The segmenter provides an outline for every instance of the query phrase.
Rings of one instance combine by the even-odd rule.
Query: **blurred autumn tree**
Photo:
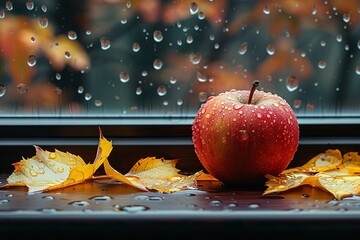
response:
[[[4,114],[19,114],[60,113],[62,108],[67,112],[79,111],[79,105],[74,99],[74,95],[71,97],[72,92],[66,91],[67,94],[63,94],[63,88],[70,88],[71,84],[61,74],[67,66],[74,71],[81,71],[90,67],[90,60],[83,46],[76,40],[76,36],[72,36],[65,34],[58,34],[57,26],[52,17],[48,17],[48,10],[53,4],[41,4],[36,1],[17,1],[19,2],[5,1],[5,8],[0,10],[0,48],[1,52],[0,65],[0,81],[2,94],[0,100],[0,111]]]
[[[11,1],[6,1],[3,10],[5,17],[0,19],[1,42],[3,73],[2,82],[7,91],[6,99],[25,104],[36,99],[40,108],[55,109],[61,103],[66,113],[74,101],[80,103],[82,108],[72,107],[71,113],[82,112],[108,115],[139,114],[184,115],[193,114],[208,97],[230,89],[249,89],[254,79],[261,80],[261,89],[282,95],[292,105],[298,114],[360,113],[360,99],[356,90],[360,88],[359,39],[359,0],[342,1],[338,0],[277,0],[265,1],[175,0],[171,1],[153,0],[139,1],[117,0],[66,1],[54,4],[53,12],[44,12],[40,3],[37,11],[24,10],[26,14],[13,16],[7,5]],[[44,57],[50,62],[42,67],[51,67],[50,81],[49,75],[40,74],[39,63],[30,68],[26,62],[32,54],[38,60]],[[43,17],[49,18],[49,25],[45,28],[41,27]],[[26,94],[21,94],[24,85],[29,87]],[[61,72],[61,81],[56,81],[56,73]],[[77,34],[77,39],[72,40],[70,32]],[[18,3],[23,8],[31,1]],[[66,94],[53,94],[58,93],[66,89]],[[6,100],[2,96],[0,104]],[[30,40],[35,36],[36,41]]]

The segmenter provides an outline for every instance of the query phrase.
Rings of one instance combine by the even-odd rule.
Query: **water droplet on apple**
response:
[[[227,139],[226,141],[226,137],[222,137],[222,143],[226,143]]]
[[[245,141],[249,138],[249,136],[246,130],[239,130],[239,132],[240,140]]]
[[[276,102],[272,104],[276,107],[279,107],[279,104]]]
[[[259,118],[259,120],[262,116],[262,114],[261,113],[257,113],[257,118]]]
[[[233,107],[234,110],[238,110],[242,108],[244,105],[239,104],[235,104]]]
[[[286,101],[285,100],[281,100],[279,103],[284,106],[286,105]]]

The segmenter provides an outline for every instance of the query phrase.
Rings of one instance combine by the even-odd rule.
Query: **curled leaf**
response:
[[[179,159],[171,160],[167,160],[163,158],[148,157],[139,160],[130,170],[129,172],[124,175],[120,173],[111,167],[107,159],[104,163],[104,168],[107,176],[113,179],[121,181],[127,184],[131,185],[144,191],[156,191],[166,193],[189,189],[197,189],[197,184],[196,179],[200,176],[200,171],[190,176],[179,174],[179,169],[176,169],[175,167]]]
[[[357,152],[347,152],[343,157],[338,149],[334,150],[330,149],[322,153],[318,154],[302,166],[286,169],[279,176],[265,175],[268,180],[265,184],[267,187],[263,194],[264,195],[272,193],[281,192],[303,185],[308,185],[319,188],[332,194],[337,199],[360,194],[360,157]]]
[[[102,135],[100,130],[100,138],[96,157],[93,163],[86,164],[84,160],[81,157],[68,152],[63,152],[56,149],[52,152],[43,149],[38,146],[34,146],[36,150],[36,155],[30,158],[22,160],[13,164],[15,168],[14,172],[7,178],[7,184],[0,187],[27,186],[29,192],[42,192],[62,188],[76,184],[78,184],[92,178],[93,175],[99,167],[109,155],[112,149],[112,143],[106,140]]]

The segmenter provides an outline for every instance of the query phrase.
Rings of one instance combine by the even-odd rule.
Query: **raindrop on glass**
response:
[[[154,69],[159,70],[162,68],[163,64],[163,62],[159,59],[155,59],[153,63],[153,65]]]
[[[240,55],[244,55],[247,51],[248,47],[248,43],[246,42],[244,42],[240,47],[238,52]]]
[[[360,75],[360,66],[357,66],[355,69],[356,74],[359,75]]]
[[[360,48],[360,39],[357,43],[357,46],[359,50]]]
[[[120,81],[124,83],[128,82],[130,79],[130,77],[128,73],[126,72],[121,72],[119,75]]]
[[[57,81],[58,80],[61,80],[61,74],[60,73],[56,73],[55,77]]]
[[[199,11],[198,15],[198,19],[201,20],[205,19],[205,13],[203,11]]]
[[[47,12],[47,7],[44,3],[41,7],[41,8],[43,12]]]
[[[326,46],[326,41],[322,40],[320,43],[320,44],[322,47]]]
[[[132,48],[134,52],[139,52],[140,48],[140,44],[136,42],[134,43],[133,44]]]
[[[28,86],[25,84],[21,83],[19,84],[18,84],[16,88],[17,88],[17,92],[21,95],[27,94],[29,89],[28,90]]]
[[[68,31],[68,38],[71,40],[76,40],[77,38],[77,33],[74,31]]]
[[[206,75],[201,73],[202,72],[197,72],[197,80],[200,82],[206,82],[207,80],[207,79]]]
[[[200,102],[205,102],[208,96],[207,92],[199,92],[199,93],[198,97]]]
[[[37,60],[35,56],[34,55],[30,55],[28,58],[27,62],[28,66],[33,67],[36,65]]]
[[[322,61],[319,61],[318,65],[319,69],[325,69],[327,65],[326,61],[320,60]]]
[[[188,37],[187,35],[186,41],[189,45],[190,44],[193,42],[193,38],[190,34]]]
[[[66,50],[64,54],[66,59],[70,59],[71,57],[71,56],[70,52],[67,51]]]
[[[33,37],[30,38],[31,43],[33,43],[37,40]]]
[[[92,34],[91,30],[86,30],[86,35],[88,35],[88,36]]]
[[[44,16],[42,16],[38,18],[38,23],[41,28],[46,28],[48,25],[48,19]]]
[[[159,86],[157,89],[157,94],[160,96],[165,96],[167,93],[167,88],[164,86]]]
[[[312,10],[312,15],[316,15],[317,11],[316,5],[313,5]]]
[[[189,9],[191,14],[193,15],[197,13],[198,11],[198,6],[196,2],[191,2],[190,4],[190,8]]]
[[[6,91],[6,87],[2,84],[0,84],[0,97],[3,97],[5,95]]]
[[[275,52],[275,46],[274,48],[273,44],[269,44],[266,48],[266,50],[269,55],[273,55]]]
[[[106,39],[105,37],[101,37],[100,39],[101,47],[102,50],[107,50],[109,49],[111,45],[110,40]]]
[[[341,42],[342,40],[343,39],[341,34],[337,34],[336,37],[337,42]]]
[[[79,86],[78,89],[78,93],[81,94],[84,92],[84,87],[83,86]]]
[[[343,13],[343,20],[346,24],[347,23],[350,21],[350,14],[349,13],[345,13],[344,15]]]
[[[87,101],[91,100],[92,96],[90,93],[86,93],[84,99],[85,97],[86,102]]]
[[[295,99],[293,102],[293,107],[296,109],[300,108],[302,104],[302,100],[300,99]]]
[[[170,82],[171,84],[175,84],[177,81],[177,79],[175,77],[171,76],[170,78]]]
[[[270,8],[266,5],[265,7],[264,5],[263,12],[263,13],[268,15],[269,13],[270,15]]]
[[[137,87],[135,92],[137,96],[138,95],[141,95],[142,93],[142,88],[141,87]]]
[[[153,37],[156,42],[161,42],[163,39],[163,35],[161,31],[157,30],[155,32],[154,30]]]
[[[11,1],[7,1],[5,5],[6,5],[7,12],[8,11],[14,10],[13,9],[13,5]]]
[[[182,99],[178,99],[177,101],[177,105],[180,106],[183,104],[183,100]]]
[[[189,57],[190,58],[190,62],[193,64],[199,64],[201,60],[202,56],[201,54],[197,53],[191,53]]]
[[[1,9],[0,7],[0,19],[6,18],[5,17],[5,13],[4,9]]]
[[[145,69],[143,72],[142,70],[142,76],[145,77],[149,74],[148,73]]]
[[[296,90],[297,88],[298,90],[299,84],[299,80],[294,76],[292,75],[288,77],[286,81],[286,86],[288,90],[288,91],[292,92]]]
[[[30,0],[26,2],[26,8],[29,10],[33,10],[34,9],[34,5],[33,1]]]
[[[127,23],[127,19],[126,18],[122,18],[120,22],[123,24],[126,24]]]
[[[102,101],[98,99],[97,98],[94,102],[94,104],[97,108],[98,107],[102,106]]]

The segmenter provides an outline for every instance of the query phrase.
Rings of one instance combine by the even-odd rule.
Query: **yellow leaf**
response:
[[[96,171],[103,163],[107,158],[112,150],[112,143],[106,140],[103,136],[100,129],[100,138],[96,157],[92,164],[90,163],[86,164],[81,157],[68,152],[63,152],[56,149],[52,152],[44,150],[37,146],[34,146],[36,150],[36,155],[31,158],[25,159],[24,158],[19,162],[13,164],[15,168],[14,172],[7,178],[7,184],[0,187],[27,186],[30,192],[42,192],[62,188],[83,182],[91,178]]]
[[[332,194],[337,199],[341,199],[345,197],[360,194],[360,157],[357,152],[348,152],[342,157],[340,151],[336,149],[334,150],[329,149],[323,153],[318,154],[303,165],[299,167],[290,168],[285,170],[278,176],[266,175],[268,180],[265,184],[267,187],[263,194],[264,195],[271,193],[282,192],[303,185],[308,185],[319,188]]]
[[[303,165],[303,169],[304,168],[311,171],[316,171],[320,172],[334,169],[339,166],[342,162],[342,159],[341,152],[337,149],[334,150],[330,149],[325,151],[325,153],[321,153],[314,157],[309,161],[305,164]]]
[[[343,163],[346,169],[350,170],[354,172],[360,173],[360,155],[356,152],[349,152],[345,154],[344,153],[344,158]]]
[[[335,196],[336,199],[341,199],[349,196],[356,195],[360,193],[360,176],[356,175],[352,175],[348,172],[345,170],[341,171],[334,171],[330,172],[320,173],[317,176],[319,183],[328,191]]]
[[[192,189],[197,189],[197,184],[196,179],[200,176],[200,171],[190,176],[179,174],[179,170],[175,168],[176,165],[179,159],[171,160],[167,160],[163,158],[148,157],[139,160],[130,170],[129,172],[124,175],[118,172],[110,166],[109,162],[107,161],[104,162],[104,168],[106,173],[109,177],[123,182],[127,184],[131,185],[144,191],[148,191],[150,190],[165,193],[173,192],[181,190]]]

